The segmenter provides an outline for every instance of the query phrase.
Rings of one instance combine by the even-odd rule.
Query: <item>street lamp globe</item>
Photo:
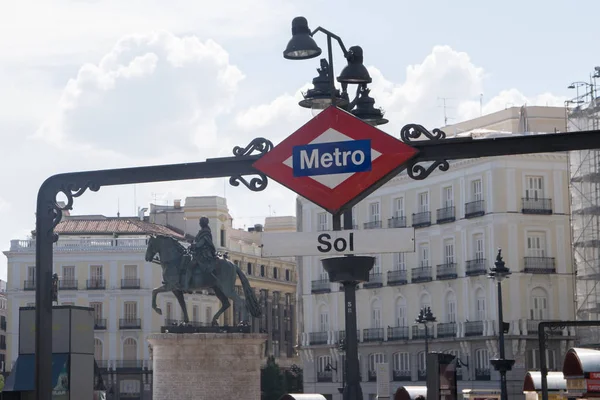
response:
[[[295,17],[292,22],[292,37],[283,53],[284,58],[292,60],[301,60],[314,58],[319,56],[322,52],[312,37],[306,18],[302,17]]]
[[[364,84],[371,83],[372,79],[363,63],[363,49],[359,46],[351,46],[346,57],[348,61],[348,65],[343,69],[340,75],[337,79],[339,83],[358,84]]]
[[[498,282],[502,282],[505,279],[509,277],[512,273],[509,268],[506,267],[501,255],[501,249],[499,249],[498,252],[495,263],[493,268],[491,268],[488,277],[494,279]]]

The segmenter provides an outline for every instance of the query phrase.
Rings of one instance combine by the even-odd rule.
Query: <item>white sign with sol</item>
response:
[[[385,398],[390,398],[390,386],[389,363],[378,363],[376,366],[376,374],[377,396],[378,399]]]
[[[351,230],[312,232],[295,232],[289,233],[263,232],[262,237],[262,257],[303,256],[331,256],[349,254],[368,254],[387,253],[414,252],[414,228],[393,228],[389,229]]]

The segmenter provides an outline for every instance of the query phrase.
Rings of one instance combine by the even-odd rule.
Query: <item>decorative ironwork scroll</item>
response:
[[[406,124],[401,130],[401,140],[409,145],[414,139],[418,139],[422,135],[428,139],[434,141],[441,140],[446,138],[446,134],[442,130],[435,128],[433,132],[429,132],[426,128],[421,125],[417,124]]]
[[[236,146],[233,150],[234,157],[244,157],[254,155],[263,155],[272,150],[274,146],[270,140],[263,138],[255,138],[245,147]],[[263,173],[256,172],[257,177],[254,177],[249,181],[239,174],[230,177],[229,183],[233,186],[236,187],[242,184],[252,191],[256,192],[264,190],[268,184],[268,179]],[[258,154],[251,154],[255,152]]]
[[[441,141],[446,138],[445,132],[439,129],[435,129],[431,132],[421,125],[417,124],[406,124],[401,130],[400,136],[402,141],[409,145],[416,142],[421,136],[433,142]],[[449,164],[447,160],[437,160],[428,165],[420,165],[418,158],[407,164],[407,173],[409,177],[415,180],[422,180],[428,177],[434,171],[439,168],[440,171],[447,171],[449,168]]]
[[[75,183],[64,184],[60,186],[56,194],[56,196],[61,193],[65,195],[68,200],[64,206],[59,205],[59,204],[55,197],[53,201],[49,205],[49,212],[52,217],[52,226],[48,234],[52,234],[52,241],[55,242],[58,240],[58,234],[53,233],[54,228],[59,224],[63,216],[63,211],[72,210],[73,203],[73,199],[80,196],[88,189],[91,191],[96,192],[100,189],[100,185],[89,181],[84,185],[79,185]]]

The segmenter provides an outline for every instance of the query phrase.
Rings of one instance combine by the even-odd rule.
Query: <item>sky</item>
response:
[[[281,54],[291,36],[291,20],[298,15],[306,17],[312,30],[320,25],[341,37],[346,47],[360,45],[364,51],[364,62],[373,78],[371,94],[391,122],[379,128],[397,138],[404,123],[419,123],[431,129],[444,125],[444,97],[449,124],[510,107],[526,104],[560,106],[573,92],[566,88],[572,81],[587,80],[595,65],[600,65],[595,49],[596,26],[587,22],[586,15],[599,15],[600,1],[583,0],[573,3],[551,0],[485,2],[470,0],[408,2],[403,0],[371,1],[347,1],[230,0],[224,3],[192,0],[52,0],[4,0],[0,2],[0,219],[0,250],[8,250],[11,239],[25,239],[35,227],[36,194],[42,182],[55,173],[201,161],[207,158],[230,156],[234,146],[244,146],[256,137],[265,137],[277,144],[313,117],[311,111],[297,106],[315,74],[320,60],[288,61]],[[295,194],[270,180],[268,190],[256,193],[229,185],[227,178],[107,187],[96,193],[88,192],[75,200],[72,214],[136,215],[138,207],[148,207],[149,203],[172,204],[174,199],[206,195],[226,196],[235,227],[252,226],[270,215],[293,215]],[[334,41],[334,68],[338,73],[346,62]],[[0,278],[6,279],[6,257],[0,255]],[[314,37],[326,55],[326,37],[319,33]]]

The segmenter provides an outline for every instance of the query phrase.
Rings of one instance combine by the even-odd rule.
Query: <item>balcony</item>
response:
[[[95,360],[96,364],[97,365],[99,369],[104,370],[108,369],[109,364],[109,360]],[[105,373],[105,371],[102,372]]]
[[[315,280],[311,282],[311,293],[315,294],[324,293],[330,293],[331,291],[330,283],[328,279],[322,279],[318,280]]]
[[[484,200],[477,200],[475,201],[469,202],[465,204],[465,218],[472,218],[482,216],[485,214],[485,204]]]
[[[364,229],[378,229],[382,228],[382,221],[380,220],[376,221],[365,222],[363,225]]]
[[[393,370],[393,381],[411,381],[411,371],[409,370]]]
[[[411,282],[413,283],[426,282],[432,281],[432,269],[430,266],[424,265],[423,266],[415,268],[412,269],[412,278]]]
[[[413,326],[412,327],[412,339],[425,339],[425,330],[424,326],[420,325],[415,325]],[[431,326],[430,325],[427,329],[427,335],[429,339],[433,339],[433,330]]]
[[[309,344],[312,345],[320,345],[327,344],[328,342],[328,332],[313,332],[309,333]]]
[[[338,344],[346,338],[345,331],[346,330],[341,330],[337,332],[337,342]],[[357,329],[357,333],[356,334],[357,336],[357,340],[360,341],[360,330]]]
[[[24,283],[23,289],[26,291],[30,291],[35,290],[36,284],[35,285],[35,280],[25,280]]]
[[[115,360],[115,365],[117,369],[142,369],[143,367],[143,360]]]
[[[465,336],[482,336],[483,334],[483,321],[469,321],[465,322]]]
[[[406,226],[406,218],[405,216],[402,216],[398,217],[393,217],[388,219],[388,228],[405,228]]]
[[[384,329],[382,328],[366,328],[368,329],[363,329],[363,342],[382,342],[384,339]]]
[[[6,347],[6,342],[0,342],[0,350],[6,350],[7,346]]]
[[[457,264],[455,263],[445,263],[447,264],[443,264],[437,265],[436,276],[437,280],[440,280],[455,279],[458,277],[457,272]]]
[[[124,279],[121,279],[121,289],[140,289],[140,279],[132,278],[128,278]]]
[[[527,320],[526,323],[527,331],[528,335],[537,335],[539,331],[539,324],[542,322],[547,322],[551,320]],[[548,328],[547,327],[546,332],[549,336],[559,336],[563,335],[563,328],[559,328],[555,329]]]
[[[414,213],[412,215],[412,225],[415,229],[416,228],[426,227],[431,225],[431,212],[427,211],[424,212]]]
[[[481,259],[468,260],[466,263],[466,270],[465,272],[466,276],[473,276],[484,275],[488,273],[486,266],[486,259],[481,258]]]
[[[396,270],[394,271],[388,271],[387,276],[387,285],[390,286],[395,286],[407,284],[407,275],[406,270]]]
[[[369,276],[369,281],[363,283],[363,288],[378,288],[383,286],[383,274],[381,273],[370,273]]]
[[[59,290],[77,290],[78,288],[78,281],[74,279],[62,279],[60,280],[59,281]]]
[[[417,377],[419,378],[416,380],[421,381],[426,381],[426,370],[424,369],[419,369],[418,372]]]
[[[368,381],[371,382],[375,382],[377,379],[377,372],[378,371],[369,369],[368,372]]]
[[[317,374],[317,382],[332,382],[332,371],[318,371]]]
[[[408,340],[409,338],[409,330],[408,326],[399,326],[397,327],[388,327],[387,338],[388,341],[404,340]]]
[[[538,199],[522,198],[522,214],[533,214],[550,215],[553,213],[552,208],[552,199]]]
[[[106,289],[106,281],[103,279],[90,279],[86,281],[86,288],[89,290],[102,290]]]
[[[457,325],[454,321],[449,323],[439,323],[437,326],[437,337],[440,338],[445,338],[456,337],[457,331]]]
[[[106,330],[107,324],[107,320],[104,318],[96,318],[94,321],[94,330]]]
[[[122,329],[141,329],[141,319],[139,318],[123,318],[119,320],[119,328]]]
[[[550,257],[524,257],[524,273],[547,274],[556,273],[555,259]]]
[[[441,224],[448,223],[455,221],[455,207],[453,206],[437,209],[437,216],[436,220],[437,224]]]
[[[475,380],[482,381],[487,381],[491,380],[490,368],[476,368],[475,371]]]

